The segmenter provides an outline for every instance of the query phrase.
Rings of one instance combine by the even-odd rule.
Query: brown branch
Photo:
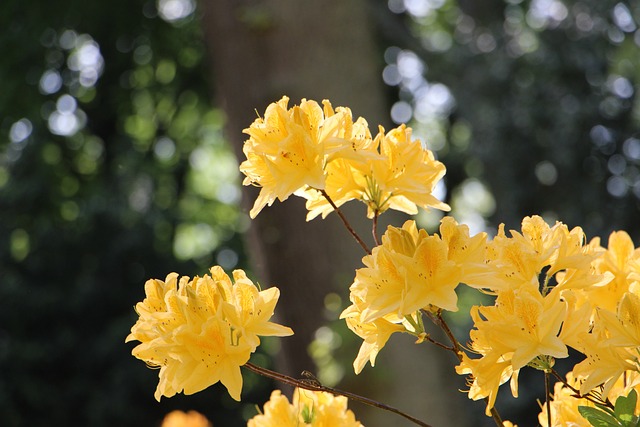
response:
[[[367,254],[371,254],[370,250],[364,242],[355,231],[350,224],[342,212],[336,205],[324,189],[318,191],[322,192],[321,193],[330,204],[334,210],[338,215],[349,232],[355,239],[364,250]]]
[[[547,415],[547,424],[548,426],[552,426],[551,411],[551,396],[549,376],[549,370],[544,370],[545,395]]]
[[[424,427],[431,427],[430,425],[395,408],[371,399],[349,392],[340,390],[330,387],[324,386],[316,379],[308,374],[306,376],[313,379],[298,379],[247,362],[243,366],[255,373],[275,380],[288,385],[314,391],[328,392],[335,395],[339,395],[358,402],[397,414],[409,420],[417,425]]]
[[[426,341],[435,345],[445,350],[454,352],[455,354],[455,349],[444,344],[431,338],[431,337],[428,336],[424,338],[424,341]]]
[[[375,244],[378,246],[381,244],[379,239],[378,237],[377,230],[379,213],[376,209],[372,222],[372,233]]]
[[[559,374],[555,369],[551,369],[551,373],[555,376],[558,381],[568,388],[574,393],[573,397],[585,399],[597,405],[603,405],[609,407],[613,410],[613,405],[610,401],[600,398],[591,391],[585,395],[582,395],[580,391],[571,385],[562,377]]]

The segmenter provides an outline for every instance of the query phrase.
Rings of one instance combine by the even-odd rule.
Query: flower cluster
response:
[[[400,228],[390,226],[382,238],[382,244],[374,248],[371,254],[362,258],[366,268],[357,269],[355,279],[350,288],[350,299],[352,303],[342,314],[351,330],[365,340],[354,363],[355,370],[358,374],[369,360],[373,367],[377,354],[393,332],[407,332],[420,337],[424,330],[422,326],[421,311],[444,310],[457,311],[457,296],[455,289],[462,282],[472,282],[482,277],[486,269],[482,255],[485,248],[486,234],[482,233],[470,238],[467,225],[458,225],[450,216],[442,220],[439,234],[430,235],[424,230],[418,230],[415,221],[408,221]]]
[[[264,413],[257,415],[248,421],[247,427],[296,427],[300,426],[319,427],[327,426],[336,427],[362,427],[361,423],[356,420],[352,411],[347,409],[347,398],[326,392],[317,392],[295,388],[293,398],[293,403],[290,403],[287,397],[282,395],[279,390],[272,391],[270,400],[264,406]]]
[[[273,287],[260,292],[242,270],[233,271],[233,282],[220,266],[216,266],[210,269],[211,274],[193,278],[183,277],[179,279],[176,273],[169,274],[165,280],[152,279],[145,283],[146,298],[135,307],[139,317],[125,341],[137,340],[141,342],[132,352],[134,356],[144,361],[151,367],[159,367],[159,382],[155,394],[157,401],[163,396],[170,397],[182,391],[186,394],[193,394],[219,381],[226,387],[232,398],[239,401],[243,382],[240,370],[260,343],[259,336],[287,336],[293,333],[290,328],[270,322],[280,291]]]
[[[579,407],[595,407],[596,405],[591,401],[585,398],[576,397],[575,390],[580,389],[580,382],[571,371],[566,375],[566,383],[560,382],[555,384],[553,395],[553,399],[550,403],[550,409],[552,425],[550,426],[548,422],[547,406],[543,406],[538,418],[539,423],[543,427],[563,426],[575,426],[586,425],[584,417],[580,413]],[[619,397],[628,395],[631,390],[635,390],[640,393],[640,373],[629,371],[615,382],[609,392],[607,397],[611,402],[615,402]],[[640,405],[634,409],[640,410]]]
[[[469,397],[473,399],[488,398],[487,412],[493,407],[499,385],[510,379],[512,392],[517,397],[517,381],[519,370],[525,366],[530,365],[544,369],[552,367],[552,358],[564,358],[568,356],[568,346],[572,332],[565,327],[561,328],[569,313],[567,302],[568,295],[576,290],[602,285],[608,278],[593,273],[589,265],[599,256],[596,248],[585,243],[584,233],[579,227],[569,230],[567,226],[558,222],[551,228],[541,217],[536,216],[523,219],[521,232],[512,230],[508,236],[501,225],[496,236],[487,246],[486,263],[490,273],[479,287],[486,292],[496,295],[494,306],[473,306],[471,313],[475,328],[471,332],[471,349],[482,357],[478,359],[469,358],[466,353],[457,369],[459,373],[472,375]]]
[[[611,233],[606,249],[597,237],[588,242],[581,227],[570,228],[559,221],[550,226],[539,216],[524,217],[519,230],[506,231],[501,224],[491,240],[485,232],[471,236],[468,227],[444,216],[436,234],[419,229],[415,221],[406,221],[402,227],[389,226],[379,242],[376,230],[377,217],[389,209],[415,214],[419,207],[449,210],[449,206],[432,195],[446,168],[402,125],[387,132],[381,126],[374,137],[363,117],[354,120],[350,109],[304,99],[289,109],[287,96],[274,103],[244,132],[250,135],[243,148],[247,158],[239,167],[246,177],[243,184],[262,188],[249,216],[253,217],[277,199],[284,202],[291,194],[306,198],[307,220],[326,216],[350,200],[364,202],[377,246],[370,251],[338,210],[342,220],[367,253],[350,287],[350,304],[341,314],[347,326],[364,341],[352,366],[357,374],[369,363],[374,367],[377,355],[395,332],[407,333],[416,337],[416,343],[430,342],[454,353],[459,361],[455,372],[468,376],[468,398],[486,400],[486,412],[501,426],[515,426],[510,421],[502,421],[494,407],[500,386],[510,381],[512,394],[517,397],[519,372],[528,366],[562,378],[553,368],[556,359],[568,357],[570,348],[584,356],[554,389],[553,400],[544,405],[539,419],[541,426],[585,425],[585,413],[597,420],[597,411],[607,406],[613,415],[635,416],[636,391],[640,391],[640,252],[625,231]],[[260,342],[259,335],[290,336],[291,329],[269,322],[279,295],[277,287],[259,291],[240,269],[233,273],[234,283],[220,267],[213,267],[210,275],[191,279],[171,273],[165,281],[151,280],[145,284],[146,299],[135,307],[140,317],[127,339],[141,341],[132,354],[160,370],[156,397],[195,393],[220,380],[235,400],[240,398],[243,365],[259,373],[268,371],[246,363]],[[360,426],[343,397],[324,392],[296,389],[292,402],[275,390],[261,413],[249,421],[249,427],[293,426]],[[458,342],[442,313],[458,310],[458,288],[462,284],[491,297],[491,303],[471,307],[472,328],[466,348]],[[445,332],[448,344],[437,341],[428,333],[422,318],[426,316]],[[304,380],[287,379],[286,383],[305,386]],[[620,398],[622,410],[610,404]]]
[[[518,371],[527,366],[547,371],[553,366],[555,359],[567,357],[569,346],[587,356],[572,372],[580,379],[579,391],[585,394],[604,383],[602,393],[606,397],[614,383],[625,373],[638,371],[638,349],[640,345],[640,251],[635,249],[628,235],[623,232],[612,233],[608,250],[600,247],[598,238],[588,243],[580,227],[571,229],[559,222],[550,227],[539,215],[523,219],[521,230],[506,233],[502,224],[493,240],[488,240],[485,232],[470,237],[467,227],[448,217],[441,219],[440,234],[430,235],[409,220],[400,228],[390,226],[377,247],[363,259],[364,268],[359,269],[350,288],[351,305],[342,314],[349,328],[364,340],[353,365],[357,374],[369,361],[373,367],[377,355],[394,332],[405,332],[418,337],[417,342],[423,342],[426,336],[421,314],[458,310],[456,289],[460,282],[495,297],[493,305],[472,307],[471,312],[474,327],[470,334],[470,351],[481,357],[473,357],[465,352],[458,352],[461,363],[455,368],[459,374],[470,375],[468,395],[472,399],[487,399],[487,415],[494,406],[499,387],[510,379],[512,394],[518,395]]]
[[[367,205],[370,218],[392,208],[411,214],[417,213],[417,207],[449,210],[449,206],[432,196],[435,186],[445,174],[445,166],[436,160],[432,152],[424,148],[420,141],[413,139],[411,129],[403,125],[386,133],[381,126],[377,135],[373,137],[365,120],[361,117],[354,121],[350,109],[343,107],[333,108],[328,100],[323,101],[323,107],[313,100],[302,100],[299,106],[288,108],[289,98],[283,97],[280,101],[270,104],[262,117],[258,118],[245,132],[249,137],[243,149],[247,159],[239,167],[246,177],[243,184],[261,187],[260,193],[250,213],[252,219],[267,205],[271,205],[276,199],[283,201],[293,194],[307,198],[308,221],[321,214],[323,218],[336,208],[351,200],[360,200]]]

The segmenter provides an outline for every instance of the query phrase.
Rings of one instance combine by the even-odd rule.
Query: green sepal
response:
[[[312,423],[315,416],[315,414],[313,408],[306,405],[303,408],[301,413],[303,420],[306,424],[310,424]]]

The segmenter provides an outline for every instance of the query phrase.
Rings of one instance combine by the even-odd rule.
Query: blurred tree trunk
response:
[[[286,95],[291,98],[290,105],[299,103],[301,98],[318,100],[330,99],[333,106],[350,106],[354,115],[366,117],[374,133],[378,123],[386,124],[388,115],[381,79],[381,55],[376,49],[374,33],[369,20],[367,2],[359,0],[334,0],[307,2],[287,0],[202,0],[203,24],[211,62],[216,100],[227,113],[226,132],[240,160],[244,158],[242,146],[246,136],[242,133],[268,105]],[[345,231],[336,215],[306,223],[304,201],[292,196],[286,203],[265,208],[252,223],[247,234],[248,246],[256,272],[264,286],[279,286],[281,295],[277,311],[280,322],[293,328],[296,335],[282,339],[283,356],[278,362],[278,370],[299,378],[301,370],[315,370],[307,350],[317,328],[326,323],[323,313],[325,294],[336,291],[345,298],[364,252]],[[385,379],[378,376],[373,384],[363,384],[367,376],[363,373],[353,385],[368,395],[422,414],[424,418],[433,420],[433,412],[446,411],[446,403],[433,398],[433,388],[444,389],[441,385],[420,381],[423,376],[438,378],[424,369],[417,375],[410,363],[400,368],[407,374],[402,379],[394,372]],[[412,406],[410,396],[404,396],[400,390],[409,390],[405,382],[415,380],[424,393],[412,396],[420,402]],[[247,213],[258,193],[255,188],[244,187],[243,208]],[[420,348],[420,365],[433,367],[437,362],[426,360],[430,349]],[[361,236],[370,237],[369,224],[354,224]],[[387,419],[385,414],[375,411],[376,423]],[[363,209],[351,218],[365,218]],[[393,415],[387,420],[398,423],[399,419]],[[406,341],[401,347],[404,355],[407,349]],[[454,370],[449,361],[446,369]],[[383,394],[373,394],[383,388]],[[449,413],[447,424],[453,421]],[[365,421],[358,408],[358,416]],[[435,404],[424,404],[431,399]]]
[[[217,100],[228,114],[226,128],[228,140],[232,142],[239,159],[243,160],[242,147],[246,135],[241,132],[256,119],[256,112],[262,115],[266,106],[286,94],[291,98],[290,105],[299,103],[301,98],[320,100],[329,98],[334,106],[343,105],[351,107],[355,114],[379,121],[385,112],[375,51],[362,2],[341,0],[321,2],[276,1],[203,0],[205,36],[209,47]],[[295,336],[282,340],[286,362],[281,368],[297,377],[303,369],[313,369],[306,349],[316,329],[323,324],[323,300],[327,293],[349,286],[353,272],[363,252],[340,227],[335,217],[325,221],[318,219],[309,223],[305,222],[306,211],[302,200],[292,196],[285,204],[275,203],[271,208],[265,208],[251,224],[249,232],[249,249],[260,280],[267,286],[277,285],[282,290],[278,311],[282,322],[294,328]],[[257,194],[256,189],[245,187],[243,208],[248,212]]]

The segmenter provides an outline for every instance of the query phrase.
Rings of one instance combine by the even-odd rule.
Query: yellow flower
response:
[[[280,390],[274,390],[272,393],[269,401],[264,404],[264,412],[255,416],[248,421],[247,427],[286,427],[299,425],[299,415],[297,409],[290,404],[288,398],[282,395]]]
[[[132,354],[152,367],[160,367],[159,383],[155,393],[157,401],[163,396],[170,397],[182,391],[186,394],[193,394],[219,381],[224,385],[234,399],[239,400],[242,386],[240,367],[246,363],[259,344],[258,335],[291,335],[292,331],[288,328],[269,322],[278,297],[278,289],[274,288],[259,292],[241,270],[234,271],[235,285],[220,266],[211,268],[211,275],[192,278],[184,277],[178,282],[176,273],[168,275],[166,281],[149,280],[145,286],[146,296],[144,301],[136,305],[136,310],[140,316],[125,341],[136,340],[142,342],[133,349]]]
[[[287,336],[293,333],[290,328],[268,321],[272,316],[280,294],[278,288],[273,287],[259,292],[255,285],[249,280],[243,270],[234,270],[233,275],[235,283],[229,299],[222,303],[223,311],[228,321],[234,328],[235,333],[246,340],[253,348],[257,347],[260,343],[258,336]]]
[[[538,217],[523,219],[522,233],[512,230],[510,232],[511,236],[505,235],[504,224],[500,224],[497,234],[489,244],[489,263],[496,274],[494,281],[490,289],[497,292],[509,289],[518,288],[527,284],[538,287],[538,276],[544,266],[548,265],[555,246],[550,238],[552,234],[547,224]]]
[[[325,168],[327,163],[340,152],[351,147],[352,142],[341,137],[347,129],[353,126],[350,109],[342,108],[333,109],[328,101],[324,101],[324,110],[313,100],[302,100],[299,106],[288,108],[289,97],[283,96],[281,100],[268,106],[263,117],[256,119],[250,127],[243,131],[250,136],[242,148],[247,158],[240,166],[241,172],[245,174],[244,185],[255,185],[262,188],[249,215],[253,218],[267,205],[271,205],[277,199],[284,202],[292,193],[303,192],[306,188],[325,189]]]
[[[618,312],[615,314],[607,310],[598,307],[597,312],[603,326],[607,331],[609,337],[607,340],[607,344],[619,347],[629,347],[633,348],[640,347],[640,297],[632,292],[628,292],[623,295],[618,305]]]
[[[584,348],[580,349],[587,357],[581,362],[575,365],[573,369],[574,376],[584,379],[579,390],[583,394],[587,393],[598,386],[603,385],[603,392],[606,396],[614,383],[627,371],[636,371],[638,367],[636,362],[637,354],[635,350],[631,351],[623,347],[616,347],[609,344],[606,339],[606,332],[597,327],[592,333],[586,335],[583,339]]]
[[[484,257],[486,234],[482,233],[470,238],[467,226],[457,224],[454,219],[446,217],[442,220],[440,230],[442,237],[437,234],[430,235],[424,230],[418,230],[415,221],[406,221],[402,228],[390,226],[382,238],[382,245],[374,248],[371,254],[362,258],[366,268],[357,269],[355,279],[350,288],[350,299],[352,303],[341,315],[346,321],[349,328],[364,340],[354,364],[355,373],[359,373],[368,361],[373,367],[377,355],[394,332],[407,332],[417,337],[419,342],[425,338],[421,320],[421,310],[457,310],[457,296],[455,290],[460,281],[474,281],[487,273]]]
[[[430,207],[446,211],[450,210],[449,206],[433,196],[434,188],[444,175],[446,170],[443,164],[435,159],[433,153],[422,146],[421,142],[412,138],[412,129],[402,125],[386,133],[381,126],[378,134],[372,142],[369,136],[358,139],[358,144],[354,144],[352,155],[331,163],[327,168],[327,178],[325,190],[337,206],[355,198],[367,204],[369,219],[390,209],[398,210],[411,214],[417,214],[417,206],[426,209]],[[307,206],[309,212],[307,221],[322,213],[323,218],[333,209],[318,191],[310,191],[304,195],[308,199]],[[360,135],[368,135],[361,131]]]
[[[461,375],[471,375],[471,379],[468,383],[469,387],[468,395],[469,399],[476,400],[487,398],[487,404],[485,414],[490,417],[492,407],[494,407],[499,387],[511,378],[517,379],[518,371],[514,372],[511,363],[494,353],[485,356],[479,359],[472,359],[463,353],[463,359],[460,365],[456,366],[456,372]],[[517,387],[514,394],[517,395]]]
[[[603,255],[593,262],[596,272],[603,274],[608,274],[613,278],[610,282],[604,286],[595,287],[589,290],[589,297],[600,307],[612,312],[616,312],[618,304],[625,293],[629,291],[629,287],[633,281],[638,280],[636,271],[636,267],[640,261],[640,249],[636,249],[629,235],[625,231],[612,232],[609,237],[607,250]]]
[[[578,227],[570,230],[563,224],[558,222],[552,227],[546,224],[542,218],[537,216],[523,218],[521,232],[510,230],[510,236],[505,235],[504,224],[499,225],[498,233],[488,246],[487,261],[494,273],[493,282],[487,280],[479,286],[495,292],[527,286],[541,289],[544,296],[555,288],[556,292],[571,288],[583,288],[600,285],[608,279],[591,271],[591,263],[601,254],[594,246],[585,244],[584,232]]]
[[[384,346],[393,333],[406,331],[406,329],[397,318],[395,322],[388,320],[391,316],[376,319],[370,322],[360,322],[362,314],[358,306],[359,301],[356,300],[353,305],[346,309],[341,315],[346,321],[348,328],[362,339],[363,341],[358,354],[353,364],[355,373],[359,374],[367,363],[370,362],[371,366],[375,366],[375,361],[378,353]]]
[[[512,352],[511,359],[514,370],[520,369],[539,355],[545,355],[557,358],[564,358],[568,356],[568,351],[566,346],[558,336],[566,311],[566,305],[560,300],[550,297],[545,298],[536,290],[527,288],[511,291],[499,293],[494,307],[479,307],[480,313],[486,320],[474,323],[476,328],[485,330],[488,340],[494,346],[498,348],[505,348]]]
[[[347,397],[337,396],[327,392],[317,392],[296,388],[294,392],[293,404],[289,404],[288,400],[278,389],[272,392],[270,401],[264,404],[264,413],[255,416],[248,421],[247,427],[296,427],[300,426],[321,427],[362,427],[361,423],[357,421],[352,411],[347,408]]]
[[[165,416],[160,427],[210,427],[212,426],[205,416],[195,411],[184,412],[179,410],[174,410]]]
[[[455,263],[461,274],[460,281],[466,284],[474,284],[491,283],[493,275],[485,262],[486,258],[487,234],[483,232],[477,234],[472,237],[469,234],[469,229],[467,225],[459,224],[451,217],[445,217],[441,219],[440,230],[441,239],[446,243],[448,249],[447,254],[449,260]]]
[[[579,426],[590,426],[591,424],[579,414],[578,406],[584,406],[595,407],[595,404],[589,400],[584,398],[576,398],[573,390],[559,381],[554,387],[553,399],[550,404],[551,408],[551,413],[552,427]],[[631,389],[640,390],[640,380],[638,372],[628,371],[615,382],[608,393],[602,396],[610,402],[614,403],[618,397],[628,395]],[[583,379],[576,376],[574,372],[569,372],[566,377],[566,383],[575,389],[580,389]],[[548,423],[547,410],[546,405],[541,405],[541,411],[538,417],[539,422],[542,427],[549,427]],[[640,402],[637,402],[635,413],[637,414],[640,409]]]
[[[464,354],[462,362],[456,369],[459,374],[472,374],[472,379],[468,397],[475,400],[488,397],[487,416],[493,407],[499,386],[511,378],[511,392],[517,398],[518,385],[517,381],[519,370],[539,357],[566,358],[569,350],[558,336],[566,311],[566,304],[552,296],[543,297],[536,288],[523,287],[517,290],[508,290],[499,293],[494,306],[483,307],[473,306],[471,313],[475,328],[470,333],[471,349],[483,357],[476,359],[471,359]]]
[[[407,221],[401,229],[390,226],[382,239],[382,245],[374,248],[371,254],[364,257],[363,262],[366,267],[357,270],[354,282],[350,288],[352,302],[357,297],[361,302],[361,322],[367,323],[392,313],[401,318],[410,315],[420,309],[434,307],[457,311],[457,297],[455,290],[460,281],[461,272],[454,261],[448,259],[448,245],[437,235],[430,236],[423,230],[418,231],[414,221]]]

